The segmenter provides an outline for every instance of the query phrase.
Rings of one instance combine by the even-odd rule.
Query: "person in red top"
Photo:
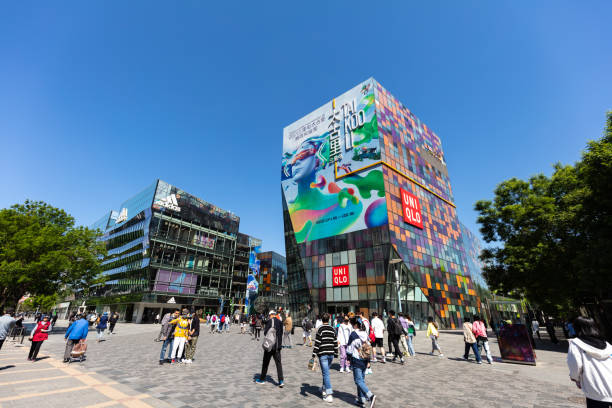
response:
[[[49,317],[45,315],[42,320],[38,322],[36,327],[32,331],[29,338],[32,344],[29,352],[28,361],[35,362],[39,351],[41,346],[44,341],[48,339],[48,333],[51,329],[50,328],[50,324]]]

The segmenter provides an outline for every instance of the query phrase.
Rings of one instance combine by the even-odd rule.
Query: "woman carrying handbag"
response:
[[[32,344],[31,345],[28,357],[28,361],[36,362],[37,357],[38,353],[43,342],[48,339],[48,332],[51,331],[49,318],[46,314],[42,319],[42,320],[38,322],[36,327],[33,329],[29,338]]]

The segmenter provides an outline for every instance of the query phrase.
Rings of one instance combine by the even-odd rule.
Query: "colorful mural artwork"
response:
[[[374,95],[374,81],[370,79],[361,84],[284,129],[281,184],[295,233],[297,243],[301,243],[386,224],[387,218],[383,177],[380,165],[380,147]]]

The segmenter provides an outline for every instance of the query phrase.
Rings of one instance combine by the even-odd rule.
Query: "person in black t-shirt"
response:
[[[190,364],[192,362],[195,352],[200,330],[200,319],[202,318],[203,310],[199,309],[193,315],[191,323],[191,327],[189,333],[188,341],[185,354],[185,363]]]

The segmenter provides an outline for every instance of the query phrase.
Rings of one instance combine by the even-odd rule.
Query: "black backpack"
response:
[[[388,327],[388,331],[396,336],[401,336],[402,333],[403,335],[403,327],[399,321],[395,318],[391,318],[390,320],[389,318],[389,323],[391,323],[391,328]]]

